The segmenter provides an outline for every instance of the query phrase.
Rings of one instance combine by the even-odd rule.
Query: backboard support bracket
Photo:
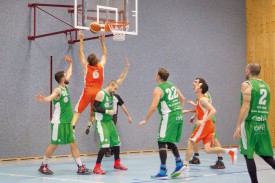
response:
[[[70,39],[67,40],[68,44],[73,44],[80,41],[78,37],[78,33],[79,29],[73,27],[75,26],[64,21],[60,18],[59,18],[43,9],[40,7],[49,7],[62,8],[66,8],[68,9],[68,13],[75,13],[74,10],[74,5],[53,4],[49,4],[33,3],[28,3],[28,7],[31,8],[33,8],[33,35],[28,36],[27,39],[31,41],[39,38],[51,36],[61,34],[65,34],[67,38],[68,34],[69,34]],[[37,35],[37,23],[39,23],[37,20],[37,16],[36,12],[38,8],[40,10],[52,17],[58,20],[62,23],[65,24],[71,28],[63,30],[60,31],[52,32],[44,34]],[[84,41],[92,40],[100,38],[98,37],[100,36],[95,36],[93,37],[85,38]],[[105,37],[110,37],[114,35],[112,34],[107,34],[109,35],[105,35]],[[72,33],[74,33],[74,36],[72,36]]]

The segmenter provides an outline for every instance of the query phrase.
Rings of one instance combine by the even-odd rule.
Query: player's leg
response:
[[[248,171],[249,174],[251,179],[251,183],[258,183],[257,174],[256,165],[254,159],[255,158],[250,159],[249,160],[245,154],[244,156],[245,158]]]
[[[230,157],[232,161],[233,164],[236,163],[237,159],[237,155],[238,151],[237,148],[229,149],[227,149],[219,147],[211,147],[211,140],[206,140],[207,138],[204,141],[204,149],[206,153],[211,154],[227,153]]]
[[[199,153],[199,145],[200,144],[196,143],[194,145],[194,153],[192,158],[189,162],[189,164],[200,164]]]
[[[54,173],[49,169],[48,164],[48,160],[52,155],[55,150],[58,146],[57,144],[50,144],[47,148],[45,152],[44,159],[43,157],[42,163],[39,169],[37,170],[40,172],[44,174],[50,174],[50,175]]]
[[[101,163],[105,153],[109,148],[110,146],[110,134],[107,126],[105,121],[103,122],[99,121],[95,121],[95,129],[98,135],[99,143],[100,150],[99,150],[97,158],[95,168],[94,166],[93,172],[96,174],[103,174],[107,173],[105,171],[101,169]]]
[[[84,166],[86,165],[83,165],[81,160],[77,144],[75,143],[77,142],[72,142],[74,143],[70,143],[70,144],[72,155],[73,156],[76,163],[78,167],[78,169],[77,174],[81,175],[85,175],[93,173],[89,170],[89,169]]]
[[[73,116],[73,118],[71,123],[74,127],[75,126],[77,125],[80,114],[83,112],[90,102],[91,100],[91,96],[89,94],[89,89],[85,89],[87,88],[83,89],[82,96],[81,94],[80,98],[77,103],[75,107],[75,112]]]
[[[192,158],[189,162],[189,164],[200,164],[199,155],[199,145],[200,144],[196,143],[194,145],[194,153]],[[193,128],[192,134],[194,132],[197,126],[196,123]]]
[[[161,164],[160,167],[160,171],[155,175],[151,175],[151,178],[156,179],[168,179],[167,171],[166,166],[167,155],[166,144],[165,142],[158,141],[159,153],[160,160]]]
[[[189,161],[192,156],[194,152],[194,150],[195,142],[194,142],[190,139],[188,139],[187,146],[186,154],[184,164],[185,169],[189,169]]]
[[[218,158],[215,164],[210,166],[212,169],[224,169],[225,167],[224,163],[223,162],[223,158],[222,153],[218,153],[220,154],[217,154]],[[214,147],[221,147],[221,146],[217,138],[216,133],[214,135]]]
[[[121,144],[118,133],[117,132],[116,128],[113,122],[114,121],[108,121],[108,128],[110,131],[110,146],[112,147],[114,155],[114,168],[117,169],[124,170],[126,170],[129,169],[121,164],[120,153],[120,144]]]
[[[181,170],[182,172],[184,167],[183,164],[183,163],[180,156],[178,149],[178,147],[173,143],[168,142],[167,144],[168,146],[168,150],[169,148],[172,152],[175,158],[176,163],[176,167],[174,171],[171,173],[171,177],[173,178],[177,177],[181,174]]]
[[[275,170],[275,161],[273,157],[271,156],[259,156],[267,163]]]

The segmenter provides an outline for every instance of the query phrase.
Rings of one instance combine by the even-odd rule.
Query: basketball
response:
[[[92,22],[89,26],[90,31],[95,34],[97,34],[100,30],[101,32],[101,25],[100,24],[96,22]]]

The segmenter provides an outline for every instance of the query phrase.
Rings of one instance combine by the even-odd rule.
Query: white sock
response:
[[[189,165],[189,162],[185,161],[184,162],[185,165]]]
[[[45,155],[44,158],[42,162],[44,164],[48,164],[48,159]]]
[[[225,152],[228,154],[231,149],[225,149]]]
[[[79,158],[75,158],[75,161],[78,166],[82,166],[82,163],[80,157]]]

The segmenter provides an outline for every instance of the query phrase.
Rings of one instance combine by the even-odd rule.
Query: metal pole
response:
[[[52,66],[53,61],[53,57],[51,55],[50,58],[50,95],[52,92],[52,72],[53,64]],[[52,100],[50,103],[50,122],[52,119]]]

